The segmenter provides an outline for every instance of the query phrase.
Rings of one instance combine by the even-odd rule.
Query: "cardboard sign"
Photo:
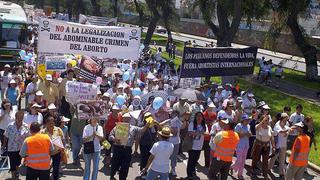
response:
[[[118,139],[120,139],[120,144],[122,145],[126,145],[128,141],[129,131],[130,125],[131,124],[127,123],[120,122],[116,124],[116,128],[115,137]]]

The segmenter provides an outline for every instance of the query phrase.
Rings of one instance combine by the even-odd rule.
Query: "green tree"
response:
[[[275,39],[280,36],[281,32],[283,28],[289,28],[294,38],[295,42],[303,55],[305,59],[306,67],[306,78],[309,80],[319,80],[318,74],[317,57],[317,53],[319,50],[313,45],[308,42],[308,36],[305,32],[304,28],[299,25],[298,19],[307,13],[311,0],[298,0],[300,1],[292,0],[273,0],[271,4],[273,8],[275,18],[272,19],[272,25],[270,31],[269,38],[275,42]]]
[[[93,15],[96,16],[102,16],[100,9],[100,0],[91,0],[91,4],[93,8]]]
[[[259,19],[269,12],[269,4],[267,0],[262,0],[258,1],[254,0],[196,0],[195,6],[198,6],[203,15],[203,19],[212,31],[217,39],[217,47],[227,47],[231,46],[231,44],[237,32],[242,19],[246,19],[248,26],[251,26],[252,19]],[[213,19],[217,18],[219,24],[215,24],[213,20]]]
[[[179,16],[176,12],[175,6],[173,2],[173,1],[168,0],[164,0],[163,3],[162,7],[161,5],[162,18],[161,18],[164,23],[164,25],[167,30],[168,36],[168,40],[172,39],[172,32],[171,34],[172,29],[179,21]]]

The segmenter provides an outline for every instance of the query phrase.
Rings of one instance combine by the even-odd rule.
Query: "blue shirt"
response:
[[[240,133],[240,132],[242,133],[246,133],[251,132],[250,129],[250,125],[244,125],[240,123],[238,123],[235,128],[235,132]],[[249,137],[247,136],[243,136],[245,137],[241,137],[239,142],[237,146],[237,148],[243,149],[245,148],[249,148]]]
[[[15,88],[9,87],[7,90],[7,97],[12,105],[17,105],[17,102],[18,92],[17,88]]]

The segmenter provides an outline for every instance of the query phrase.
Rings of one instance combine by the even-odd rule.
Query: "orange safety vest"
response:
[[[310,145],[309,147],[310,141],[310,137],[306,135],[299,135],[296,139],[292,148],[291,154],[290,157],[289,162],[295,166],[301,167],[306,166],[307,166],[308,162],[308,157],[310,149]],[[299,143],[299,148],[297,151],[295,148],[297,143]]]
[[[216,145],[215,149],[212,153],[214,158],[215,156],[216,158],[226,162],[232,162],[232,160],[235,150],[240,139],[238,134],[235,132],[231,130],[227,130],[229,131],[222,131],[222,135],[223,137],[221,142],[217,144]]]
[[[26,160],[27,166],[33,169],[42,170],[48,170],[50,167],[50,148],[51,144],[50,137],[46,134],[42,134],[38,133],[34,135],[29,137],[25,140],[27,145]]]

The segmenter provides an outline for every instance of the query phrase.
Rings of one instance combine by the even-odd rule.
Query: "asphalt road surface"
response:
[[[76,166],[72,164],[71,160],[67,166],[62,168],[62,175],[61,179],[72,180],[78,180],[83,179],[84,166],[84,162],[81,158],[81,166]],[[181,180],[186,178],[186,173],[187,159],[180,156],[176,170],[177,174],[177,177],[170,177],[170,179],[179,179]],[[132,159],[132,166],[129,170],[128,180],[140,180],[139,173],[139,159],[137,156]],[[197,166],[197,173],[198,179],[203,180],[207,179],[206,175],[208,171],[208,169],[204,167],[204,163],[203,152],[200,157],[199,163]],[[100,161],[98,178],[99,180],[106,179],[110,179],[110,168],[103,165],[102,160],[103,162],[103,158],[101,155]],[[244,172],[244,179],[263,179],[263,176],[251,176],[247,172],[250,168],[250,160],[247,160],[246,165],[246,169]],[[310,180],[315,180],[320,179],[319,175],[312,171],[308,169],[308,174],[305,174],[305,179]],[[0,179],[10,180],[11,175],[7,172],[3,170],[0,174]],[[234,175],[228,177],[228,180],[238,179],[235,172]],[[275,180],[281,178],[278,178],[278,174],[274,173],[270,177]],[[22,172],[20,178],[21,179],[25,179],[24,172]],[[118,179],[118,175],[114,178]],[[275,167],[275,173],[277,171]]]

